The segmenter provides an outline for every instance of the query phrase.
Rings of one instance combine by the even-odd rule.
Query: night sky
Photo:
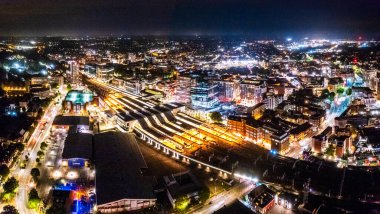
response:
[[[268,38],[282,36],[380,36],[380,0],[374,0],[224,0],[89,0],[0,0],[0,36],[69,35],[90,35],[151,34],[155,35],[212,34],[242,34]]]

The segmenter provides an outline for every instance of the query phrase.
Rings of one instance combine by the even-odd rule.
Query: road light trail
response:
[[[13,176],[18,177],[19,185],[18,193],[16,194],[15,201],[16,209],[18,209],[20,213],[25,214],[33,214],[37,213],[35,210],[29,209],[27,205],[28,197],[28,191],[31,178],[30,172],[34,165],[37,157],[37,152],[39,149],[38,145],[47,137],[51,128],[54,119],[57,113],[60,109],[62,105],[55,105],[55,103],[61,99],[62,95],[52,101],[47,108],[44,115],[29,139],[27,143],[24,151],[20,157],[22,157],[27,154],[29,154],[29,162],[26,164],[25,169],[21,169],[19,165],[15,165],[14,169],[12,170]]]
[[[188,213],[204,214],[213,213],[218,210],[222,208],[223,206],[227,206],[231,204],[235,201],[249,192],[252,191],[255,186],[255,185],[250,182],[244,182],[237,185],[231,189],[227,191],[221,193],[209,199],[205,202],[203,206],[197,209],[191,209]]]

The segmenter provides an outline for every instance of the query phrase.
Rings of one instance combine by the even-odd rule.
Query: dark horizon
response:
[[[154,1],[150,0],[131,1],[81,0],[57,0],[53,2],[45,0],[2,0],[0,4],[0,36],[97,36],[142,35],[165,36],[190,35],[235,35],[266,39],[290,37],[333,38],[356,38],[360,36],[367,39],[378,38],[380,34],[380,4],[374,0],[348,0],[344,1],[334,0],[309,1],[301,0],[294,0],[287,2],[280,0],[263,1],[255,0],[221,0],[217,2],[210,0],[197,1],[171,0]]]

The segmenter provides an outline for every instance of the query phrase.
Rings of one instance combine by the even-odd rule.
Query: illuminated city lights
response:
[[[151,4],[144,0],[137,4],[122,1],[112,4],[104,0],[86,2],[79,0],[72,4],[62,1],[52,3],[42,0],[39,5],[19,1],[1,5],[6,13],[1,20],[4,24],[0,46],[0,158],[1,198],[0,213],[117,213],[142,212],[165,213],[305,213],[322,212],[373,213],[380,196],[380,143],[380,68],[379,15],[377,2],[365,0],[359,5],[351,0],[340,2],[329,1],[318,4],[302,1],[288,3],[256,1],[209,3],[212,1],[186,2],[170,1]]]

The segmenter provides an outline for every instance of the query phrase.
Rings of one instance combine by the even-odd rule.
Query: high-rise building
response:
[[[198,81],[195,86],[191,88],[191,104],[193,108],[197,109],[212,110],[219,107],[218,92],[218,85],[214,83],[210,82],[202,81]]]
[[[176,102],[184,103],[186,104],[191,102],[191,98],[190,94],[191,88],[195,86],[195,79],[193,79],[189,76],[179,76],[177,77],[176,86],[176,93],[175,91]]]
[[[81,82],[80,77],[79,70],[79,66],[78,62],[74,61],[68,61],[69,66],[69,70],[67,71],[67,75],[68,83],[69,81],[72,85],[79,84]]]
[[[240,84],[240,104],[242,105],[249,106],[253,106],[263,101],[263,94],[267,91],[267,87],[265,81],[260,80],[244,79]]]
[[[274,109],[284,100],[282,95],[277,95],[272,92],[266,92],[264,96],[264,103],[266,104],[266,108],[269,109]]]
[[[219,87],[219,98],[220,102],[230,102],[235,100],[239,98],[240,94],[240,87],[239,80],[238,80],[231,78],[230,79],[215,81],[215,83],[217,83]]]
[[[113,73],[114,69],[113,67],[103,66],[105,65],[99,65],[98,67],[97,65],[96,72],[96,76],[98,79],[105,80],[109,80],[111,77]]]

